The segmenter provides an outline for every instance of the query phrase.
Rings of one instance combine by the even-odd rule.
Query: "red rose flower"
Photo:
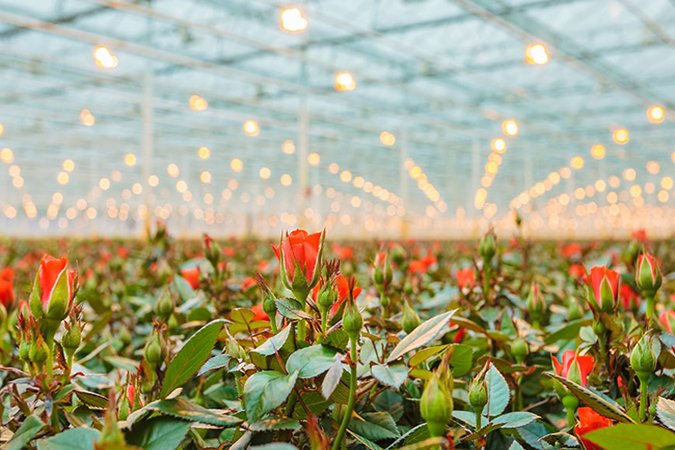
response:
[[[253,321],[269,321],[269,318],[267,314],[264,310],[262,304],[255,304],[251,309],[251,310],[254,314]]]
[[[332,247],[333,252],[337,255],[338,259],[343,260],[341,261],[349,260],[353,259],[353,248],[349,246],[341,246],[335,243]]]
[[[257,279],[255,279],[251,277],[247,277],[240,283],[240,288],[242,291],[246,291],[254,287],[258,284],[256,280]]]
[[[632,238],[641,242],[646,242],[647,240],[647,235],[646,231],[643,227],[642,229],[639,229],[632,232]]]
[[[564,246],[563,245],[562,252],[561,252],[564,257],[568,259],[573,258],[571,257],[581,256],[582,251],[582,247],[578,244],[574,243],[571,243]]]
[[[315,286],[318,281],[320,269],[320,260],[322,251],[323,233],[308,234],[305,230],[298,229],[285,236],[279,246],[273,246],[273,249],[282,269],[282,279],[286,287],[292,290],[296,279],[296,268],[300,269],[302,278],[297,280],[294,287],[308,290]]]
[[[457,282],[460,289],[468,288],[469,289],[473,288],[475,284],[475,274],[473,268],[468,267],[464,269],[458,270],[456,274]]]
[[[640,307],[640,298],[636,292],[632,288],[629,284],[623,283],[620,287],[620,297],[622,306],[624,310],[631,310],[634,305],[636,309]]]
[[[0,271],[0,303],[7,309],[14,302],[13,279],[14,275],[14,271],[10,268],[5,268]]]
[[[591,308],[604,312],[611,312],[617,304],[618,300],[620,276],[617,272],[602,266],[597,266],[592,268],[589,274],[586,278],[586,282],[589,288],[588,297],[588,301]]]
[[[612,420],[601,415],[596,412],[591,408],[587,407],[578,408],[579,423],[574,428],[575,433],[579,438],[583,446],[587,450],[601,450],[603,448],[583,438],[583,435],[598,429],[608,427],[613,425]]]
[[[579,281],[581,281],[585,278],[586,274],[586,270],[584,266],[580,264],[576,263],[570,265],[568,269],[568,274],[572,277]]]
[[[74,292],[74,286],[75,270],[69,269],[69,262],[67,258],[55,258],[49,255],[44,255],[40,262],[40,268],[38,274],[38,281],[40,289],[40,299],[43,311],[47,312],[50,308],[52,301],[64,302],[64,311],[69,310],[70,305]],[[54,295],[59,282],[66,283],[67,291],[67,298],[55,298]]]
[[[552,361],[555,373],[559,376],[579,384],[583,386],[587,386],[587,377],[592,372],[594,365],[594,358],[590,355],[577,355],[575,351],[571,350],[566,350],[563,354],[561,363],[552,355]]]
[[[194,267],[190,268],[184,269],[181,272],[182,277],[184,278],[193,289],[198,289],[200,282],[200,271],[198,267]]]

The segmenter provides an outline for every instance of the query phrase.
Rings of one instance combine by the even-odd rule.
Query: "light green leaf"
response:
[[[7,445],[6,450],[22,450],[40,431],[43,428],[44,424],[38,417],[31,415],[26,418],[11,438]]]
[[[386,360],[386,363],[393,361],[411,351],[426,345],[439,337],[443,332],[447,331],[449,321],[457,310],[456,309],[451,311],[438,315],[422,323],[412,332],[400,341]]]
[[[599,395],[576,383],[551,373],[545,374],[555,379],[565,386],[568,390],[584,404],[590,407],[601,415],[621,422],[630,423],[634,423],[634,420],[623,411],[617,404],[613,403]]]
[[[506,408],[510,400],[510,393],[508,385],[500,372],[495,368],[493,364],[490,364],[490,368],[485,375],[485,380],[488,390],[488,401],[483,410],[483,415],[492,417],[501,414]]]
[[[202,366],[198,372],[198,377],[212,370],[220,369],[228,366],[231,360],[231,356],[227,354],[223,353],[211,358]]]
[[[373,413],[363,413],[358,417],[353,418],[349,424],[349,429],[358,434],[370,440],[393,439],[400,437],[400,432],[394,420],[388,412],[375,412]]]
[[[298,377],[303,379],[317,376],[325,372],[330,369],[334,362],[334,357],[336,351],[328,347],[318,344],[298,350],[291,354],[286,363],[286,368],[289,373],[299,371]]]
[[[588,440],[600,446],[605,450],[664,450],[675,446],[675,433],[666,429],[657,426],[640,424],[619,424],[614,426],[598,429],[585,434],[583,438]]]
[[[141,447],[145,450],[173,450],[177,449],[185,437],[190,427],[190,422],[170,417],[157,417],[135,424],[130,432],[126,433],[126,439],[128,444]]]
[[[171,416],[190,421],[199,422],[224,427],[234,427],[243,421],[236,417],[225,414],[218,410],[208,409],[183,399],[169,399],[154,402],[147,405],[148,409],[158,411]]]
[[[450,364],[452,368],[452,373],[454,377],[461,377],[468,373],[471,369],[473,364],[473,351],[471,347],[463,344],[452,344],[452,355],[450,359]]]
[[[281,373],[273,371],[256,372],[246,380],[243,393],[243,398],[247,415],[249,422],[253,422],[259,419],[266,413],[277,407],[283,403],[291,392],[298,377],[298,372],[296,371],[289,375],[285,375]]]
[[[334,363],[327,372],[322,383],[322,394],[325,399],[329,399],[335,390],[339,383],[341,379],[344,369],[342,361],[341,355],[337,354],[334,357]]]
[[[310,320],[313,318],[302,310],[302,306],[297,300],[288,298],[281,298],[276,300],[277,310],[282,316],[294,320]]]
[[[287,341],[291,331],[292,327],[288,325],[274,336],[268,339],[262,344],[258,347],[253,350],[255,352],[267,356],[272,355],[279,351],[284,345]]]
[[[402,364],[394,364],[389,366],[377,364],[371,367],[371,371],[374,377],[382,384],[398,389],[404,383],[408,376],[408,369],[406,365]]]
[[[221,329],[224,324],[224,320],[215,320],[205,325],[187,340],[183,346],[170,361],[167,368],[160,393],[160,397],[164,398],[175,389],[183,384],[195,374],[208,358],[216,342]]]
[[[250,424],[248,428],[252,431],[266,431],[289,430],[295,431],[299,430],[303,427],[297,419],[283,418],[270,415],[266,417]]]
[[[37,442],[38,450],[92,450],[94,446],[95,441],[98,440],[99,432],[96,430],[88,428],[73,428],[46,439],[42,439]]]
[[[527,425],[540,417],[535,414],[524,411],[517,411],[515,412],[511,412],[497,417],[492,420],[491,424],[498,424],[502,425],[502,428],[518,428]]]
[[[440,353],[449,348],[449,345],[437,345],[439,346],[434,346],[423,349],[417,352],[410,358],[409,362],[409,366],[414,367],[426,361],[430,358]]]
[[[663,425],[674,431],[675,431],[675,401],[661,397],[659,397],[658,402],[656,408],[656,412],[659,419]]]

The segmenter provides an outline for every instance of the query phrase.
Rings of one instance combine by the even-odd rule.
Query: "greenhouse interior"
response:
[[[199,450],[203,449],[318,450],[673,450],[675,444],[675,0],[37,0],[0,0],[0,448],[12,450]]]

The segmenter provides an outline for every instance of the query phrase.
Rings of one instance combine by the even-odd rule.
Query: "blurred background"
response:
[[[282,229],[327,227],[332,238],[470,238],[494,225],[498,232],[513,232],[520,214],[524,233],[534,238],[621,238],[642,227],[655,237],[672,236],[675,229],[675,2],[671,0],[326,0],[291,3],[265,0],[0,0],[0,220],[3,236],[141,236],[148,225],[161,219],[175,235],[189,237],[201,234],[276,237]]]

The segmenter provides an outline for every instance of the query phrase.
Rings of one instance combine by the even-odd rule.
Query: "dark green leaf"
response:
[[[471,347],[461,344],[452,344],[452,355],[450,359],[450,364],[452,368],[452,373],[454,377],[461,377],[468,373],[472,369],[473,355],[473,351]]]
[[[32,415],[27,417],[16,431],[10,440],[7,445],[6,450],[22,450],[40,431],[44,425],[42,421],[37,416]]]
[[[553,329],[549,330],[544,342],[549,345],[561,340],[566,339],[564,340],[574,339],[578,336],[581,326],[591,325],[591,319],[579,319],[569,322],[567,322],[563,325]]]
[[[208,358],[216,342],[221,329],[224,323],[224,320],[215,320],[204,326],[188,339],[183,346],[170,361],[167,368],[160,393],[160,397],[165,397],[175,389],[183,384],[195,374]]]
[[[126,434],[126,439],[128,444],[139,446],[146,450],[173,450],[177,449],[185,437],[190,427],[190,422],[170,417],[157,417],[135,424],[131,431]]]
[[[370,440],[391,439],[396,439],[401,435],[395,422],[389,413],[385,412],[375,412],[373,413],[364,413],[352,419],[349,424],[349,429],[362,436]]]
[[[212,370],[216,370],[228,366],[231,360],[231,356],[227,354],[220,354],[211,358],[202,366],[198,372],[198,377]]]
[[[483,410],[483,415],[492,417],[501,414],[506,408],[510,400],[510,393],[508,385],[499,371],[490,363],[490,367],[485,376],[485,380],[488,390],[488,401]]]
[[[77,396],[84,404],[93,409],[101,410],[106,409],[108,403],[108,399],[101,395],[96,393],[77,389],[74,391]]]
[[[204,423],[224,427],[234,427],[243,421],[236,417],[225,414],[217,410],[208,409],[182,399],[169,399],[154,402],[146,406],[149,409],[159,411],[165,414],[185,420]]]
[[[397,359],[407,353],[418,348],[426,345],[434,340],[443,332],[447,330],[448,324],[456,310],[453,310],[448,312],[438,315],[422,323],[407,336],[400,341],[391,353],[387,359],[387,363]]]
[[[599,395],[580,385],[564,378],[551,373],[545,373],[549,376],[555,379],[561,383],[576,397],[584,404],[590,407],[601,415],[621,422],[634,423],[634,420],[623,411],[618,405],[613,403]]]
[[[92,450],[94,446],[95,441],[98,440],[99,432],[96,430],[88,428],[73,428],[46,439],[42,439],[37,442],[38,450]]]
[[[265,414],[283,403],[291,392],[294,386],[298,376],[297,372],[287,375],[273,371],[266,371],[253,374],[247,379],[244,387],[243,396],[247,415],[249,422],[253,422],[257,420]]]

